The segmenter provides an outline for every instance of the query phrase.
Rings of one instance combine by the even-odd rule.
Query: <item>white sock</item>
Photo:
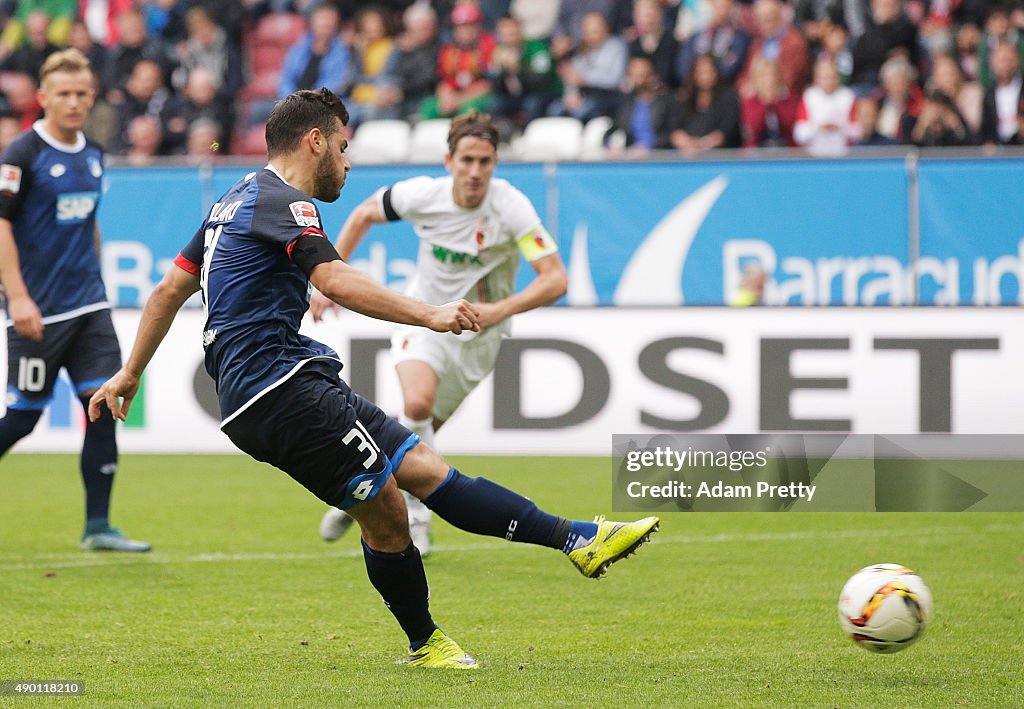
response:
[[[423,442],[429,447],[434,448],[434,438],[433,423],[432,419],[414,420],[403,414],[398,419],[400,423],[414,433],[418,434]]]

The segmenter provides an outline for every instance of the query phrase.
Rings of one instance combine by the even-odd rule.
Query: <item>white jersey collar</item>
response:
[[[264,169],[268,170],[278,177],[283,183],[294,189],[297,189],[286,180],[281,174],[275,166],[268,162]]]
[[[43,119],[39,119],[33,123],[33,128],[38,135],[49,145],[55,149],[65,153],[73,154],[81,151],[86,146],[86,139],[82,131],[78,131],[76,139],[73,144],[64,143],[49,133],[45,127]]]

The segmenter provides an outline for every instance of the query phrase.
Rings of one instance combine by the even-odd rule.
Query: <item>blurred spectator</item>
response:
[[[952,98],[958,111],[965,121],[970,132],[975,135],[980,134],[982,108],[984,97],[984,91],[977,82],[964,80],[956,60],[947,55],[939,55],[933,62],[931,78],[928,83],[928,89],[939,91]]]
[[[712,0],[712,10],[709,22],[705,28],[692,36],[680,47],[676,62],[676,82],[681,83],[689,76],[694,57],[708,53],[715,58],[724,81],[733,84],[744,65],[750,42],[750,38],[737,19],[734,0]]]
[[[610,32],[610,22],[615,0],[561,0],[556,24],[550,47],[552,54],[557,62],[568,57],[579,45],[583,38],[583,30],[584,18],[590,13],[600,13],[605,19]]]
[[[484,111],[491,101],[491,84],[487,77],[490,72],[495,41],[493,36],[483,29],[483,14],[476,4],[468,3],[457,5],[450,16],[453,26],[453,42],[444,44],[441,48],[439,56],[439,73],[440,81],[435,95],[425,100],[421,107],[422,117],[426,119],[450,116],[473,109]]]
[[[546,42],[542,40],[525,40],[519,20],[512,17],[506,17],[499,20],[496,28],[497,42],[493,55],[493,72],[492,83],[494,98],[490,111],[500,123],[504,121],[519,129],[523,128],[527,122],[545,114],[548,107],[559,94],[560,86],[551,55]]]
[[[440,47],[436,12],[429,6],[414,2],[405,12],[403,18],[404,31],[399,35],[396,44],[398,54],[396,66],[396,76],[401,93],[399,115],[406,117],[418,116],[420,104],[434,93],[438,83],[438,58]]]
[[[48,40],[48,31],[50,24],[50,16],[44,11],[38,10],[30,13],[26,16],[24,23],[25,42],[11,53],[0,65],[0,70],[20,72],[37,79],[41,68],[47,57],[59,48]],[[67,32],[65,27],[65,38]]]
[[[793,130],[801,97],[790,94],[782,79],[781,67],[777,61],[761,58],[754,61],[751,67],[751,82],[752,94],[742,99],[741,108],[744,140],[743,147],[794,147]]]
[[[633,0],[632,20],[633,24],[628,33],[632,38],[629,44],[629,53],[631,57],[642,56],[649,58],[652,62],[656,73],[664,86],[672,86],[676,84],[675,67],[679,46],[672,34],[665,29],[660,0]]]
[[[172,74],[172,86],[178,91],[183,90],[193,69],[204,66],[216,79],[218,95],[227,101],[233,101],[243,84],[241,49],[231,41],[224,29],[216,24],[208,11],[201,6],[197,5],[190,8],[186,14],[187,40],[177,46],[179,64]]]
[[[27,43],[36,42],[38,46],[50,45],[59,47],[67,45],[70,26],[78,11],[78,0],[18,0],[14,14],[6,23],[0,36],[0,58],[6,57],[14,51]],[[32,40],[29,16],[41,12],[47,19],[43,38]],[[38,75],[38,68],[31,74],[35,79]]]
[[[941,91],[933,90],[927,94],[911,135],[914,144],[923,147],[944,147],[969,145],[973,142],[971,134],[964,119],[958,110],[952,98]]]
[[[161,127],[181,120],[182,107],[180,101],[163,83],[160,66],[155,61],[144,59],[136,64],[126,85],[122,101],[116,106],[117,124],[118,128],[109,148],[112,153],[126,154],[131,147],[130,127],[134,120],[140,116],[148,116],[158,122]],[[182,124],[179,131],[185,128]]]
[[[21,127],[18,120],[14,115],[4,114],[0,116],[0,154],[4,151],[13,139],[17,137],[22,131]]]
[[[118,15],[117,20],[120,41],[108,50],[105,66],[106,75],[100,84],[106,87],[108,100],[115,104],[120,102],[124,88],[136,64],[143,59],[157,61],[163,75],[165,64],[156,47],[149,43],[144,18],[139,11],[132,9]]]
[[[825,30],[832,25],[842,22],[843,11],[842,0],[796,0],[793,4],[793,24],[803,35],[808,42],[812,53],[816,53],[824,43]]]
[[[79,50],[88,59],[91,66],[93,75],[98,78],[98,97],[104,97],[106,88],[101,84],[106,74],[105,67],[108,55],[105,49],[94,42],[84,22],[77,20],[70,26],[69,46]]]
[[[181,98],[180,118],[169,120],[164,123],[166,133],[163,152],[168,153],[182,150],[187,139],[187,132],[191,126],[199,121],[211,122],[217,126],[221,148],[226,151],[230,149],[230,137],[232,106],[217,95],[215,78],[205,67],[198,67],[189,74],[189,79]]]
[[[185,146],[185,154],[189,163],[194,164],[201,164],[207,161],[221,150],[220,140],[222,133],[222,127],[215,121],[201,117],[188,125],[187,138]]]
[[[996,80],[994,74],[995,49],[1000,44],[1009,44],[1015,47],[1018,53],[1018,62],[1024,54],[1024,33],[1020,32],[1011,22],[1010,11],[1007,7],[997,4],[992,6],[985,22],[985,31],[978,47],[978,59],[979,63],[977,79],[986,90],[992,87]]]
[[[538,39],[547,40],[552,37],[558,17],[561,4],[560,0],[511,0],[509,14],[520,22],[524,36],[528,40]]]
[[[584,16],[582,37],[578,48],[571,60],[561,62],[559,72],[564,85],[563,97],[553,104],[549,111],[550,115],[571,116],[585,122],[597,116],[614,116],[622,99],[619,87],[625,75],[628,53],[625,42],[620,38],[609,33],[608,22],[600,12],[591,12]]]
[[[148,0],[141,9],[144,17],[147,35],[168,45],[172,46],[186,39],[187,35],[185,16],[187,5],[179,0]]]
[[[749,307],[762,305],[767,278],[767,273],[759,262],[751,262],[744,267],[740,284],[735,296],[731,300],[729,305],[735,307]]]
[[[917,73],[906,57],[897,55],[885,62],[880,70],[881,88],[875,92],[879,99],[878,132],[893,139],[900,144],[908,144],[911,139],[911,132],[919,114],[923,98],[921,91],[915,82]]]
[[[877,128],[879,113],[879,102],[873,97],[867,96],[857,99],[854,110],[854,124],[851,130],[851,144],[856,147],[880,147],[897,145],[897,141],[880,133]]]
[[[1021,139],[1018,122],[1018,114],[1021,101],[1021,89],[1022,83],[1019,57],[1016,44],[1004,43],[996,46],[992,53],[992,72],[993,86],[987,89],[984,96],[981,129],[981,138],[986,145],[1009,144],[1021,144]]]
[[[673,101],[654,69],[654,65],[648,57],[636,56],[629,60],[626,83],[631,89],[616,115],[612,131],[620,131],[625,135],[627,152],[632,156],[639,157],[653,150],[668,149],[672,147],[670,135],[673,127]]]
[[[340,38],[340,20],[337,9],[331,5],[324,4],[312,11],[309,20],[309,29],[288,51],[284,59],[278,87],[278,95],[280,99],[299,89],[327,87],[339,95],[346,95],[351,82],[351,63],[349,51]]]
[[[833,63],[839,73],[841,82],[845,85],[849,84],[853,71],[853,59],[852,52],[849,46],[849,34],[844,24],[827,22],[821,25],[821,46],[815,59],[816,61],[824,59]]]
[[[12,72],[2,77],[3,82],[0,87],[7,100],[7,112],[17,120],[21,130],[28,130],[40,114],[40,106],[37,100],[36,93],[37,88],[35,79],[27,74],[16,72]]]
[[[77,15],[85,24],[94,42],[104,47],[110,47],[119,41],[116,17],[121,13],[136,7],[136,0],[80,0]],[[139,5],[153,2],[153,0],[140,0]]]
[[[978,26],[971,24],[965,24],[960,27],[956,34],[956,42],[955,57],[963,75],[968,81],[976,81],[979,75],[980,67],[979,50],[982,34]]]
[[[805,147],[811,155],[822,157],[834,157],[846,154],[855,97],[852,90],[840,84],[838,71],[830,61],[822,60],[815,63],[813,84],[804,91],[799,108],[793,134],[796,143]]]
[[[93,105],[89,111],[83,129],[85,135],[96,142],[106,151],[111,145],[117,130],[117,111],[104,96],[99,93],[100,77],[93,72],[93,86],[96,93]]]
[[[676,39],[681,42],[695,34],[702,32],[707,26],[713,13],[713,0],[682,0],[678,2],[670,0],[663,4],[663,12],[668,22],[668,26]]]
[[[672,124],[671,141],[673,146],[689,156],[711,149],[739,147],[741,143],[740,112],[738,99],[734,91],[722,81],[714,59],[709,55],[700,55],[695,59],[689,76],[682,90],[683,98],[676,104]]]
[[[370,6],[360,10],[355,19],[355,30],[352,40],[353,85],[346,104],[350,114],[349,126],[356,128],[362,121],[397,117],[399,93],[397,86],[396,65],[398,56],[394,49],[394,38],[381,8]]]
[[[125,153],[128,163],[133,166],[143,166],[152,165],[154,157],[160,154],[160,147],[163,139],[160,121],[146,115],[134,117],[129,124],[127,131],[128,144]]]
[[[754,58],[761,57],[777,60],[781,67],[784,81],[789,91],[798,96],[806,85],[809,72],[809,57],[807,45],[801,34],[786,22],[783,13],[784,8],[780,0],[756,0],[754,7],[755,35],[748,53],[746,66],[738,81],[738,88],[743,95],[749,95],[749,71]]]
[[[856,41],[853,46],[853,74],[850,80],[851,86],[860,93],[866,93],[879,84],[879,73],[882,66],[888,59],[898,55],[905,57],[914,68],[918,65],[919,53],[917,28],[903,12],[899,0],[871,0],[872,23]]]

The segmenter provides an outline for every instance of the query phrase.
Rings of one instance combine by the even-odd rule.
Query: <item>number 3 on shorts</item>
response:
[[[353,441],[358,439],[357,449],[369,453],[362,464],[365,469],[369,470],[377,460],[379,456],[379,449],[368,432],[364,428],[360,421],[357,420],[354,427],[348,431],[341,441],[346,445],[350,445]],[[362,485],[352,494],[359,499],[364,499],[369,490],[364,491],[363,497],[359,497],[358,493]]]

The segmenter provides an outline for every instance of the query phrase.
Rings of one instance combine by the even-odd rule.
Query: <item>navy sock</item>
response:
[[[118,456],[115,423],[104,404],[101,408],[101,415],[96,422],[87,422],[80,463],[82,479],[85,488],[87,529],[97,527],[100,520],[106,520],[109,516],[109,503]],[[88,397],[81,397],[84,406],[88,406]]]
[[[15,443],[31,433],[40,417],[42,412],[38,410],[26,410],[8,409],[5,416],[0,419],[0,456],[4,455]]]
[[[387,553],[374,550],[362,542],[363,553],[369,579],[408,637],[411,650],[421,646],[430,636],[436,627],[429,612],[429,591],[420,553],[412,543],[401,553]]]
[[[452,468],[447,479],[422,502],[451,524],[465,531],[473,533],[504,538],[516,542],[525,542],[563,550],[568,537],[570,521],[541,511],[530,499],[481,477],[469,477]]]

